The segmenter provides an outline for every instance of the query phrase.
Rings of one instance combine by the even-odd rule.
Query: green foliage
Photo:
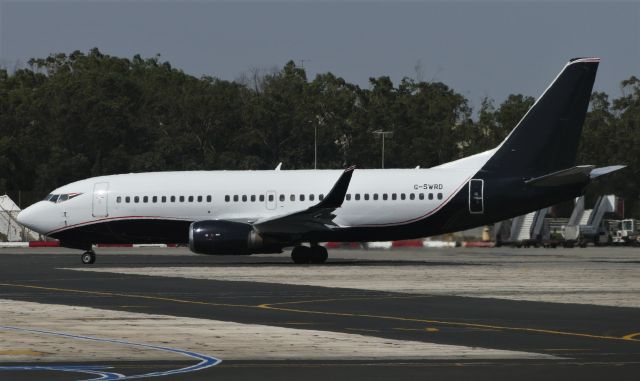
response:
[[[483,99],[474,121],[467,98],[442,83],[417,81],[407,78],[395,85],[389,77],[370,78],[370,88],[364,89],[330,73],[319,74],[310,81],[305,71],[290,61],[283,68],[263,75],[254,72],[250,83],[226,81],[210,77],[195,78],[173,67],[158,56],[146,59],[136,55],[131,59],[109,56],[94,48],[86,54],[79,51],[30,60],[28,67],[11,73],[0,69],[0,192],[29,191],[25,204],[63,184],[97,175],[143,171],[217,169],[271,169],[281,160],[287,169],[314,168],[314,129],[318,133],[318,168],[341,168],[355,163],[360,168],[380,167],[381,138],[372,132],[379,130],[392,131],[385,141],[385,167],[428,167],[489,149],[499,144],[534,102],[534,98],[513,94],[497,106],[492,99]],[[610,102],[606,93],[594,93],[581,144],[579,162],[600,165],[623,163],[632,167],[595,190],[606,191],[609,183],[633,201],[638,199],[639,160],[640,79],[632,77],[622,83],[623,96]]]

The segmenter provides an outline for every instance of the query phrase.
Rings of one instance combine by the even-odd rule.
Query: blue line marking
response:
[[[108,366],[76,365],[34,366],[0,366],[0,371],[39,370],[62,371],[84,373],[100,376],[99,378],[92,378],[83,381],[124,380],[166,376],[193,372],[208,368],[219,364],[222,360],[217,358],[185,350],[155,345],[140,343],[136,343],[124,340],[108,339],[89,336],[76,335],[68,333],[16,327],[12,326],[0,326],[0,330],[16,331],[20,332],[35,333],[81,340],[93,341],[140,348],[153,349],[173,353],[181,354],[200,361],[197,364],[177,369],[128,376],[117,373],[100,370],[112,368]]]

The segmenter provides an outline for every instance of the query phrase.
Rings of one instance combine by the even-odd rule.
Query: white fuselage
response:
[[[83,225],[118,219],[171,219],[193,221],[212,219],[251,222],[304,209],[318,203],[321,197],[327,194],[342,172],[337,170],[298,170],[270,171],[203,171],[142,173],[95,177],[66,185],[53,191],[54,195],[81,193],[80,195],[61,202],[42,201],[29,208],[40,217],[35,221],[28,221],[28,216],[21,216],[28,226],[44,235]],[[336,212],[336,222],[342,227],[379,226],[403,224],[430,214],[442,207],[468,180],[471,175],[468,170],[449,168],[422,169],[357,170],[354,174],[344,203]]]

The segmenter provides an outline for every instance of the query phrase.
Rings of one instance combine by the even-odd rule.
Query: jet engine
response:
[[[281,247],[273,244],[266,244],[260,234],[256,232],[252,225],[238,222],[219,220],[204,220],[194,222],[190,225],[189,232],[189,247],[192,252],[200,254],[227,255],[235,255],[240,254],[245,255],[257,253],[277,253],[281,252]]]

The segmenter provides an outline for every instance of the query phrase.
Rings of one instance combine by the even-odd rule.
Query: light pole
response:
[[[377,134],[381,136],[382,138],[382,148],[381,159],[382,169],[384,169],[384,163],[385,139],[386,135],[390,135],[394,132],[390,131],[386,131],[378,130],[377,131],[373,131],[374,134]]]
[[[317,169],[317,126],[318,125],[314,124],[314,170]]]

